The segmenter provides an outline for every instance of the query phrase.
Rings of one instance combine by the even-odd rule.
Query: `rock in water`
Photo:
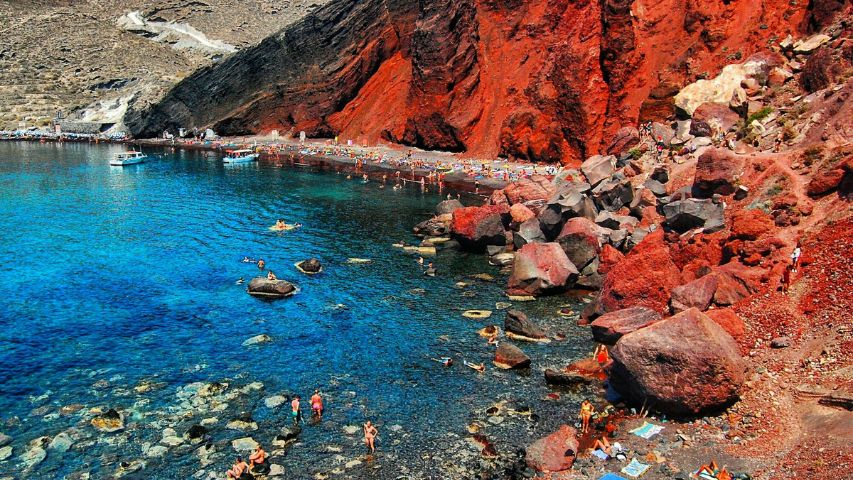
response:
[[[533,243],[525,245],[517,252],[513,266],[513,271],[508,284],[508,294],[517,296],[538,295],[559,292],[571,287],[577,279],[579,272],[569,259],[559,244],[553,243]]]
[[[232,446],[236,451],[241,452],[248,452],[253,451],[258,448],[258,443],[254,439],[250,437],[243,437],[232,441]]]
[[[248,346],[272,342],[272,338],[266,334],[261,334],[249,338],[245,340],[242,344],[243,347]]]
[[[202,439],[208,433],[208,429],[201,425],[196,424],[191,426],[187,431],[184,436],[186,439],[191,440]]]
[[[0,447],[4,447],[11,443],[13,438],[3,433],[0,433]]]
[[[520,349],[516,346],[507,342],[502,342],[497,349],[495,354],[494,363],[498,368],[505,369],[518,369],[530,367],[531,362],[530,358]]]
[[[745,378],[745,363],[733,338],[711,319],[693,308],[640,330],[624,335],[611,350],[612,364],[609,369],[610,383],[622,395],[638,405],[645,403],[654,410],[675,415],[695,415],[724,407],[736,401]]]
[[[451,199],[440,202],[436,207],[435,211],[436,215],[452,214],[455,210],[459,208],[463,208],[464,206],[459,200],[455,199]]]
[[[255,296],[273,298],[281,298],[293,295],[296,291],[296,287],[291,283],[284,280],[270,280],[265,277],[256,277],[251,280],[248,287],[248,294]]]
[[[598,342],[611,345],[615,344],[622,336],[648,326],[658,321],[662,318],[660,313],[646,307],[639,306],[614,311],[603,315],[592,322],[591,327],[593,338]]]
[[[529,467],[540,472],[558,472],[570,469],[574,462],[579,447],[575,429],[567,425],[561,425],[558,430],[544,438],[537,440],[526,449],[526,462]]]
[[[520,311],[516,310],[507,310],[505,320],[505,331],[509,334],[513,334],[521,339],[526,340],[539,341],[547,339],[544,331],[528,319],[527,315]]]
[[[509,220],[509,206],[505,205],[488,205],[477,207],[465,207],[454,210],[452,216],[452,233],[462,246],[470,250],[482,251],[489,245],[506,245],[506,238],[504,216]]]
[[[322,266],[319,260],[315,258],[313,258],[306,260],[302,261],[297,264],[298,268],[305,273],[318,273],[322,270]]]
[[[546,369],[544,374],[545,376],[546,383],[550,385],[566,386],[583,385],[592,383],[592,378],[576,373],[564,371],[559,371],[551,369]]]
[[[109,409],[108,411],[93,418],[91,421],[92,426],[100,431],[109,433],[121,430],[124,428],[124,418],[120,413],[113,409]]]

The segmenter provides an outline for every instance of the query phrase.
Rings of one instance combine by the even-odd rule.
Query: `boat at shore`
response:
[[[246,163],[253,162],[258,160],[259,154],[249,149],[242,150],[227,151],[225,156],[222,161],[227,164],[242,163]]]
[[[142,163],[147,159],[147,155],[139,151],[128,151],[115,154],[109,163],[112,166],[128,166]]]

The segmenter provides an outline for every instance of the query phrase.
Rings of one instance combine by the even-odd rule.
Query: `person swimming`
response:
[[[244,283],[244,281],[243,277],[240,277],[235,283],[238,285],[240,285]]]
[[[259,259],[257,263],[257,265],[258,269],[263,271],[265,268],[266,263],[265,262],[263,259]]]
[[[484,372],[485,370],[485,363],[475,364],[467,361],[463,361],[464,365],[475,370],[479,372]]]
[[[279,229],[283,229],[287,228],[287,224],[282,220],[284,219],[278,219],[275,225],[275,228]]]

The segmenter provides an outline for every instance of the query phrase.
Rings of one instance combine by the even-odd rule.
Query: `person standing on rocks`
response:
[[[322,398],[319,393],[319,390],[315,390],[310,400],[311,404],[312,412],[316,417],[321,419],[324,407],[323,406],[323,402]]]
[[[365,443],[369,449],[371,454],[375,452],[375,440],[378,434],[378,430],[372,423],[369,419],[363,426]]]
[[[589,429],[589,423],[592,416],[594,412],[594,407],[588,399],[585,399],[581,404],[580,411],[579,415],[582,421],[582,429],[581,433],[587,433]]]
[[[300,395],[295,395],[291,403],[292,411],[292,415],[294,424],[298,424],[302,419],[300,405]]]

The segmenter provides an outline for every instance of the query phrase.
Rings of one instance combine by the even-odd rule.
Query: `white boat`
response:
[[[257,161],[259,155],[251,150],[248,149],[244,150],[240,150],[228,151],[226,155],[223,159],[223,162],[227,164],[232,163],[247,163]]]
[[[118,153],[114,155],[114,158],[110,160],[109,164],[112,166],[123,166],[139,164],[144,162],[147,157],[144,153],[137,151],[128,151],[126,152]]]

